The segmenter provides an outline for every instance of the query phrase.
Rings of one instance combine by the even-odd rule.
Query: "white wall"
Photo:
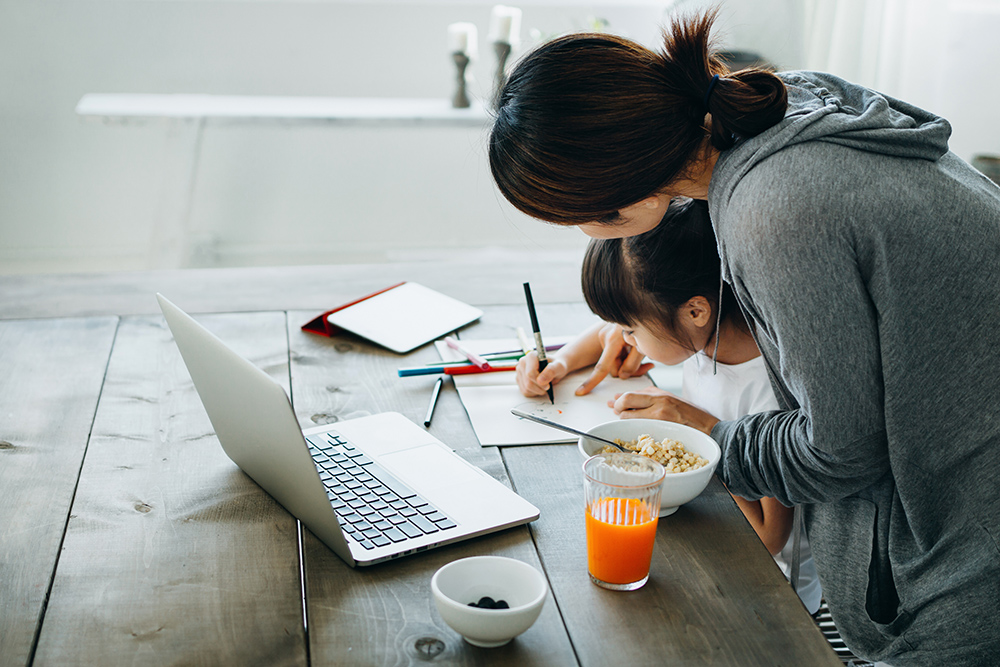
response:
[[[996,67],[1000,60],[1000,0],[803,0],[807,6],[805,67],[812,69],[826,70],[929,110],[948,119],[954,127],[949,146],[959,156],[970,161],[977,153],[1000,154],[1000,126],[995,121],[1000,92]]]
[[[479,95],[487,93],[494,59],[485,41],[492,1],[442,2],[187,0],[0,0],[0,273],[144,269],[157,222],[170,213],[191,127],[160,120],[108,125],[76,117],[74,107],[84,93],[209,93],[213,94],[447,98],[451,96],[453,71],[446,48],[446,25],[469,20],[479,25],[482,58],[473,67]],[[522,216],[498,199],[483,153],[487,128],[344,128],[331,125],[213,124],[206,126],[190,214],[191,230],[201,245],[194,264],[219,266],[392,260],[404,256],[428,256],[447,248],[488,248],[521,253],[555,247],[578,253],[586,240],[576,231],[552,228]],[[757,50],[781,66],[799,67],[802,49],[798,0],[727,0],[720,25],[725,47]],[[549,35],[586,27],[592,15],[608,19],[611,29],[654,47],[667,2],[634,1],[588,6],[557,0],[546,2],[523,1],[525,38],[532,28]]]

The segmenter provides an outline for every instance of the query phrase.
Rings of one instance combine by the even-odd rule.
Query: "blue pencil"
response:
[[[440,365],[428,366],[417,367],[399,368],[397,371],[399,377],[406,377],[433,374],[444,374],[445,366]]]

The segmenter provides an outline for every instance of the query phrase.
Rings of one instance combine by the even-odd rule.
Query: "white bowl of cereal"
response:
[[[663,463],[668,472],[663,482],[660,517],[672,514],[680,506],[696,498],[708,485],[721,457],[721,451],[717,443],[707,434],[687,426],[667,421],[644,419],[623,419],[600,424],[588,430],[587,433],[624,444],[626,448],[636,450]],[[600,452],[608,445],[586,437],[580,437],[577,448],[586,459]]]

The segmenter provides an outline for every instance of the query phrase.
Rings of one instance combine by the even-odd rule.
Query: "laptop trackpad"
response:
[[[333,426],[332,429],[338,432],[348,440],[357,443],[368,455],[382,458],[391,453],[439,442],[433,436],[400,414],[389,412],[344,421]]]
[[[450,451],[435,444],[415,447],[402,451],[379,456],[378,461],[395,474],[403,478],[414,487],[431,494],[437,490],[459,485],[465,485],[472,481],[482,481],[482,473]]]

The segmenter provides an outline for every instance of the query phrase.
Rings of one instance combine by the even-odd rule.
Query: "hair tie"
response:
[[[713,91],[715,86],[719,80],[719,75],[715,74],[712,79],[708,85],[705,93],[703,99],[702,105],[706,112],[708,111],[708,104],[709,98]]]

